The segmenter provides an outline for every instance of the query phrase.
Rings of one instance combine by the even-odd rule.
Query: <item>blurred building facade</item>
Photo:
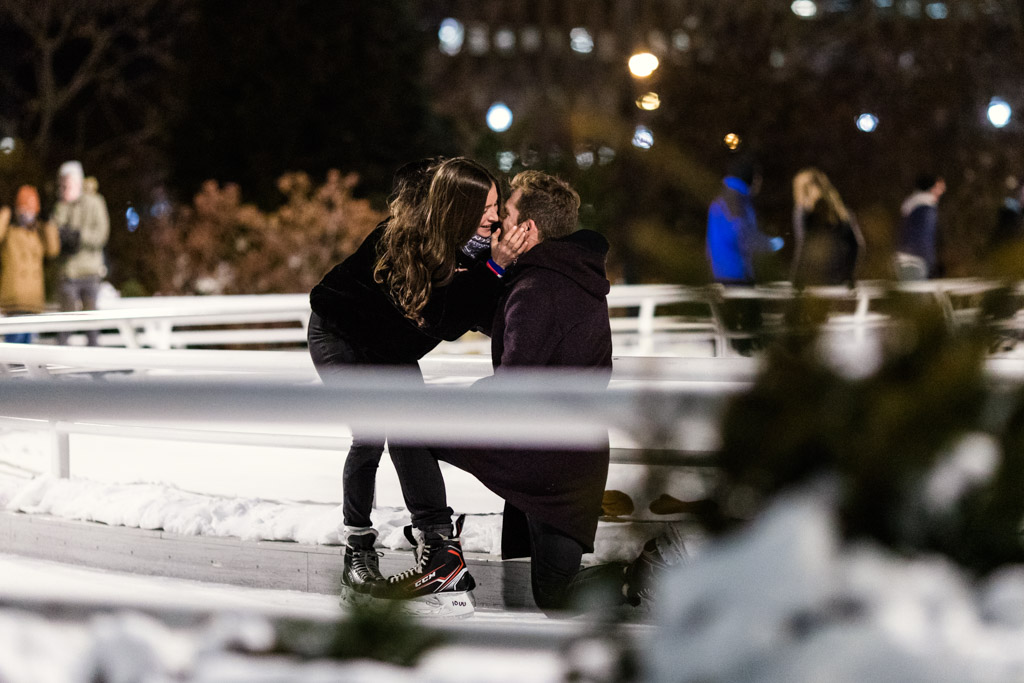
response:
[[[872,240],[885,251],[902,196],[922,168],[944,175],[951,182],[946,215],[951,275],[970,268],[1003,194],[1024,177],[1021,116],[1024,105],[1021,5],[1013,0],[577,0],[419,0],[418,10],[426,46],[426,80],[436,110],[454,122],[461,148],[503,171],[538,165],[566,175],[580,187],[600,164],[616,158],[614,177],[593,182],[597,206],[607,204],[608,192],[624,186],[636,198],[605,219],[610,230],[643,213],[669,231],[699,239],[710,177],[717,177],[734,148],[754,150],[764,162],[766,181],[760,204],[765,220],[784,232],[791,210],[790,178],[804,166],[822,166],[854,207],[878,215]],[[640,50],[655,54],[661,65],[649,78],[631,77],[626,61]],[[512,127],[496,131],[483,125],[490,107],[507,105]],[[997,124],[991,114],[1002,111],[1005,119]]]

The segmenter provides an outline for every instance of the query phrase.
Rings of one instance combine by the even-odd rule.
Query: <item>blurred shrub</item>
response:
[[[234,184],[219,185],[214,179],[205,182],[190,206],[177,208],[153,219],[152,247],[147,266],[155,295],[296,293],[309,291],[332,266],[352,253],[385,215],[372,209],[369,200],[353,198],[352,191],[359,179],[355,173],[344,175],[332,169],[323,184],[315,186],[307,174],[300,172],[287,173],[279,178],[278,187],[287,199],[280,208],[268,213],[242,201],[241,188]]]
[[[936,308],[902,300],[899,323],[891,329],[875,372],[863,377],[846,376],[823,360],[809,329],[789,331],[768,346],[766,367],[750,390],[732,400],[722,422],[721,479],[703,512],[705,526],[722,533],[755,516],[773,495],[793,487],[824,483],[834,492],[841,527],[847,539],[870,538],[904,554],[938,552],[981,574],[1001,565],[1024,561],[1021,528],[1024,514],[1024,392],[1016,382],[999,381],[984,374],[986,352],[996,331],[988,326],[1007,291],[993,292],[977,324],[952,327]],[[798,312],[791,319],[813,319]]]

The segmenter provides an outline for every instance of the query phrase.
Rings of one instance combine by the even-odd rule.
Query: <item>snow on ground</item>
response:
[[[188,535],[229,536],[249,540],[292,541],[307,544],[341,544],[340,473],[344,455],[329,452],[247,447],[229,451],[224,445],[185,444],[109,437],[72,435],[72,479],[59,479],[43,475],[52,445],[46,434],[27,432],[0,433],[0,507],[10,510]],[[465,551],[500,555],[502,501],[466,473],[442,463],[451,507],[467,514],[462,540]],[[378,474],[377,505],[372,516],[380,535],[378,545],[392,549],[410,549],[402,529],[411,521],[401,498],[397,477],[386,453]],[[634,559],[646,539],[659,533],[659,524],[601,523],[593,554],[584,558],[586,563]],[[613,465],[608,487],[637,492],[643,489],[645,473],[642,468]],[[702,485],[677,474],[666,476],[666,482],[679,496],[699,496]],[[639,508],[636,518],[668,523],[679,517],[654,515]]]

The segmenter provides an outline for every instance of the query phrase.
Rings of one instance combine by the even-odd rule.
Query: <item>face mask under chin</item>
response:
[[[490,247],[490,237],[486,237],[475,234],[463,245],[462,250],[466,255],[474,259],[477,258]]]

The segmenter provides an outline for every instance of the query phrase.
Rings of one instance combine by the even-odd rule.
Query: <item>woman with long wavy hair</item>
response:
[[[387,366],[419,373],[418,360],[444,340],[454,340],[478,324],[489,320],[502,287],[502,274],[525,247],[525,235],[515,228],[502,235],[500,228],[490,230],[499,221],[499,185],[491,173],[472,160],[460,157],[443,161],[425,160],[405,165],[396,173],[389,218],[371,233],[353,255],[334,267],[310,293],[311,313],[308,335],[310,355],[325,385],[353,366]],[[385,434],[355,434],[343,470],[343,507],[346,547],[342,582],[353,596],[367,595],[382,578],[374,546],[377,535],[371,520],[377,467],[383,450]],[[404,490],[413,485],[444,494],[444,482],[433,458],[423,457],[406,471],[398,471]],[[467,260],[461,248],[482,233],[489,234],[490,251],[474,261]],[[437,531],[453,537],[451,526]]]
[[[457,158],[441,164],[434,174],[425,204],[418,204],[426,212],[422,220],[415,210],[408,211],[389,222],[380,240],[374,278],[377,283],[385,285],[395,303],[407,318],[421,325],[428,324],[423,315],[434,288],[447,286],[454,277],[460,248],[482,227],[490,228],[486,221],[498,221],[499,196],[496,181],[487,170],[468,159]],[[483,217],[476,215],[481,196],[485,198],[485,213]]]
[[[854,282],[857,262],[864,249],[864,239],[855,218],[845,205],[835,187],[821,170],[811,167],[802,170],[793,177],[793,210],[794,250],[791,277],[796,286],[850,284]]]

